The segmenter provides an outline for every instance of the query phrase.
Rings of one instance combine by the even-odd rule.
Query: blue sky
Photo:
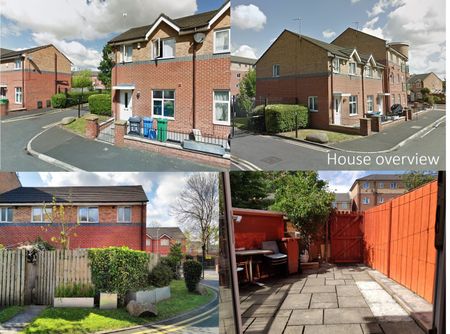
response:
[[[61,172],[57,173],[41,172],[37,173],[33,172],[18,172],[19,178],[23,186],[67,186],[88,185],[92,186],[109,185],[142,185],[150,202],[147,205],[147,226],[154,226],[155,222],[163,226],[179,226],[183,230],[183,226],[179,224],[176,216],[170,214],[172,205],[175,204],[178,197],[191,173],[120,173],[79,173]]]
[[[152,23],[157,17],[162,12],[174,18],[212,10],[220,7],[224,1],[220,0],[137,0],[130,1],[116,0],[107,0],[103,3],[98,0],[93,0],[89,6],[86,0],[47,0],[43,1],[27,0],[0,0],[1,11],[0,24],[1,47],[11,49],[22,49],[44,44],[53,44],[67,55],[77,68],[90,68],[95,69],[100,61],[102,48],[114,35],[129,28]],[[122,13],[127,13],[126,17]]]
[[[295,32],[299,32],[299,21],[294,20],[301,18],[301,33],[311,37],[330,42],[348,27],[352,27],[391,41],[402,41],[409,42],[411,46],[410,55],[410,63],[411,73],[420,73],[434,71],[443,78],[445,74],[445,0],[321,0],[309,1],[287,0],[233,0],[232,5],[232,41],[234,53],[244,56],[254,56],[259,57],[269,47],[272,42],[285,28]]]

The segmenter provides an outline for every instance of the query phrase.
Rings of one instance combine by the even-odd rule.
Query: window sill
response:
[[[230,51],[232,50],[228,50],[218,51],[214,50],[213,54],[224,54],[232,52]]]
[[[309,110],[309,112],[317,113],[319,111],[317,110]]]
[[[349,114],[349,118],[350,117],[360,116],[358,114]]]
[[[152,115],[153,118],[158,119],[165,119],[174,121],[176,119],[173,117],[169,117],[158,115]]]
[[[230,122],[214,121],[213,122],[214,125],[230,126],[231,126],[231,123]]]

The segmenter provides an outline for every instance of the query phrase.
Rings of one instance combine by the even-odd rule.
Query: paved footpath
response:
[[[262,287],[251,287],[241,291],[241,308],[244,330],[246,334],[266,333],[275,334],[370,334],[425,334],[409,316],[403,308],[369,275],[366,267],[332,267],[327,270],[313,271],[283,279],[274,280]]]
[[[28,325],[47,307],[45,306],[30,305],[32,306],[27,306],[25,310],[21,313],[15,316],[9,320],[0,325],[0,333],[5,334],[14,333],[18,333],[24,329]]]

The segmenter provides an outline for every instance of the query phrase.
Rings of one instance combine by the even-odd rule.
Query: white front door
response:
[[[333,106],[334,112],[334,124],[337,125],[341,125],[341,97],[334,97],[334,102]]]
[[[378,96],[377,98],[377,102],[378,110],[376,110],[382,114],[383,114],[383,104],[384,100],[383,96]]]
[[[130,90],[121,90],[120,93],[120,120],[128,120],[131,116],[132,118],[132,91]]]

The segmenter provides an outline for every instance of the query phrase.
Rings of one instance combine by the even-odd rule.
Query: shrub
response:
[[[252,111],[252,116],[263,115],[265,111],[265,105],[258,105],[260,106],[256,106]]]
[[[90,112],[94,114],[111,116],[112,115],[111,110],[111,96],[107,94],[97,94],[93,95],[91,95],[88,99]]]
[[[195,292],[198,284],[200,282],[201,278],[202,270],[202,265],[198,262],[193,260],[189,260],[184,263],[183,269],[185,282],[187,289],[191,292]]]
[[[296,126],[296,115],[297,117],[297,128],[306,128],[308,124],[308,111],[307,107],[299,105],[287,105],[279,104],[277,105],[270,105],[266,106],[265,111],[265,123],[267,132],[272,133],[277,133],[282,132],[291,131],[295,130]]]
[[[55,297],[60,298],[67,297],[65,298],[84,297],[95,297],[95,289],[92,284],[84,283],[69,283],[67,284],[63,284],[56,287],[55,292]]]
[[[60,94],[56,94],[51,97],[51,103],[53,108],[65,108],[66,106],[66,102],[67,98],[66,98],[65,94],[59,93]]]
[[[168,256],[161,259],[161,263],[169,268],[171,272],[171,278],[176,279],[180,279],[179,270],[179,263],[175,257],[168,255]]]
[[[122,302],[125,295],[128,290],[139,290],[147,285],[148,265],[149,257],[145,252],[132,250],[127,247],[110,247],[101,249],[89,249],[89,256],[91,263],[91,268],[92,280],[97,290],[101,292],[117,293]]]
[[[33,246],[39,250],[55,250],[55,247],[47,241],[42,239],[39,235],[34,242],[33,245]]]
[[[172,275],[173,275],[171,268],[163,263],[158,263],[160,264],[156,265],[148,276],[148,281],[151,286],[160,287],[168,286],[170,283],[172,279]]]

